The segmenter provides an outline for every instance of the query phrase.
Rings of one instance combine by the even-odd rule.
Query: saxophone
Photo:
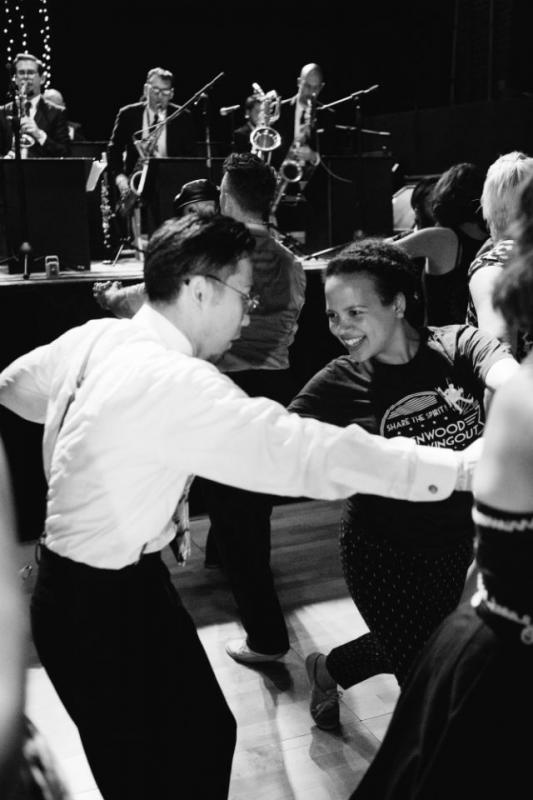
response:
[[[128,217],[142,193],[146,178],[148,162],[155,152],[160,132],[168,120],[164,120],[151,127],[149,134],[142,138],[142,130],[135,133],[133,139],[133,143],[139,155],[129,179],[129,187],[125,194],[121,197],[117,207],[117,213],[126,217]],[[141,134],[141,138],[137,138],[138,134]]]
[[[320,160],[319,152],[313,151],[309,152],[307,144],[314,126],[315,118],[315,97],[309,97],[305,105],[303,123],[300,128],[299,132],[295,137],[278,171],[278,183],[271,211],[275,212],[286,190],[289,183],[295,183],[306,182],[302,188],[307,184]],[[307,147],[304,154],[303,146]]]

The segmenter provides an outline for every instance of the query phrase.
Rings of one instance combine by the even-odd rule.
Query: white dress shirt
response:
[[[41,94],[38,94],[27,100],[29,104],[28,110],[24,109],[24,116],[34,120],[36,113],[38,104],[41,98]],[[39,133],[37,137],[37,142],[42,146],[45,142],[48,137],[46,132],[39,128]]]
[[[305,125],[304,121],[305,117],[306,106],[296,101],[295,106],[294,129],[294,141],[304,145],[306,136],[302,136]]]
[[[413,500],[441,500],[453,491],[459,471],[460,454],[432,447],[416,447],[411,439],[375,437],[355,425],[341,428],[288,413],[281,405],[264,398],[249,398],[213,365],[192,356],[191,342],[163,316],[146,303],[132,320],[94,320],[19,358],[0,374],[0,402],[27,420],[44,423],[43,460],[48,483],[46,545],[56,553],[96,567],[117,569],[137,561],[141,552],[159,551],[174,535],[171,517],[190,473],[250,490],[283,495],[331,499],[346,497],[357,491]],[[57,435],[61,418],[83,361],[94,341],[85,377]]]
[[[167,156],[167,128],[165,124],[160,131],[157,137],[157,141],[152,155],[159,158]],[[150,135],[153,129],[152,127],[155,123],[156,112],[146,106],[143,116],[143,139]],[[161,123],[165,120],[167,115],[165,109],[159,109],[157,112],[158,120],[157,124]]]

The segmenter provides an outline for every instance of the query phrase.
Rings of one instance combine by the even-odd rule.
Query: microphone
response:
[[[208,94],[204,92],[201,92],[196,99],[193,106],[197,106],[199,102],[208,100]]]
[[[219,108],[219,112],[221,116],[226,116],[231,113],[232,113],[240,108],[240,104],[230,106],[226,107]]]

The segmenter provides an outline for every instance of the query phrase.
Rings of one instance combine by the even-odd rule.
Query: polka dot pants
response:
[[[346,522],[341,521],[340,547],[343,571],[350,593],[370,632],[333,649],[327,657],[327,669],[340,686],[346,689],[376,674],[393,673],[401,686],[415,657],[425,642],[444,618],[456,608],[462,593],[468,567],[473,557],[473,543],[470,535],[433,551],[403,548],[395,541],[368,536],[352,530]]]

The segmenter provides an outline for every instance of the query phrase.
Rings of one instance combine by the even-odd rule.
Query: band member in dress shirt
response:
[[[171,102],[174,95],[174,78],[172,72],[158,67],[149,70],[145,81],[142,101],[122,107],[117,114],[108,149],[108,163],[121,196],[129,190],[128,176],[135,170],[139,160],[139,153],[134,144],[134,138],[146,138],[152,130],[151,126],[164,121],[179,108]],[[195,146],[193,123],[190,112],[185,110],[161,129],[150,157],[172,157],[193,155]]]
[[[295,142],[299,142],[299,157],[305,161],[313,161],[316,157],[316,152],[318,147],[316,139],[316,116],[313,112],[308,116],[310,102],[316,105],[317,98],[324,85],[322,69],[318,64],[310,63],[302,67],[297,83],[298,87],[297,93],[289,101],[282,104],[282,109],[279,121],[274,125],[279,131],[282,137],[282,145],[274,153],[273,162],[276,167],[286,158],[289,149]]]
[[[41,93],[42,87],[46,79],[42,62],[30,53],[21,53],[16,55],[12,65],[13,79],[18,91],[23,95],[22,107],[16,110],[21,119],[20,132],[27,142],[28,155],[32,157],[61,157],[69,154],[69,137],[65,111],[58,106],[44,99]],[[4,106],[0,115],[0,151],[2,155],[14,155],[12,121],[14,114],[13,101]]]

